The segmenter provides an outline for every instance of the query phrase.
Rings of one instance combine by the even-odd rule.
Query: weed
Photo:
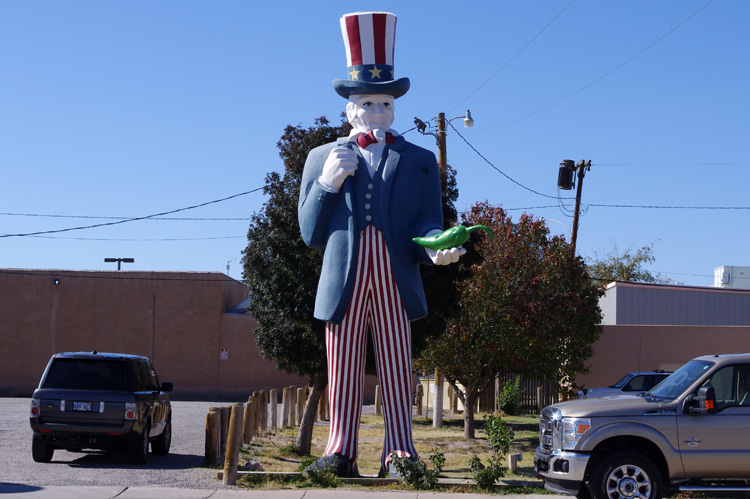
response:
[[[395,452],[391,454],[391,461],[394,466],[401,477],[402,482],[408,486],[418,490],[430,490],[436,488],[439,476],[445,463],[445,458],[442,452],[433,448],[433,453],[429,458],[433,468],[428,470],[426,465],[422,459],[404,458],[398,456]]]
[[[501,392],[497,397],[498,406],[508,415],[517,415],[521,406],[521,397],[525,389],[521,389],[519,385],[520,381],[520,377],[516,377],[513,381],[505,381]]]
[[[500,418],[488,413],[485,417],[486,434],[494,454],[489,458],[487,467],[482,463],[479,457],[473,454],[470,459],[469,463],[470,469],[478,488],[484,491],[492,491],[497,480],[505,475],[505,471],[502,465],[502,458],[509,452],[511,444],[515,437],[515,432],[504,423]]]

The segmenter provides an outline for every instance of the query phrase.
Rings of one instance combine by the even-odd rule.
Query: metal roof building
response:
[[[602,325],[668,325],[713,326],[750,326],[750,290],[721,288],[613,282],[607,286],[605,294],[600,300],[599,304],[603,315]]]

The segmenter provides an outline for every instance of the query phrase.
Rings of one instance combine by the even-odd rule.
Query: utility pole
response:
[[[576,243],[577,238],[580,208],[583,181],[586,171],[590,170],[591,165],[591,161],[580,160],[577,166],[578,185],[577,186],[575,209],[571,240],[571,245],[574,256],[575,255]]]
[[[445,113],[440,112],[437,117],[437,131],[438,159],[438,163],[441,180],[442,181],[445,177],[447,165],[446,136],[446,126]]]

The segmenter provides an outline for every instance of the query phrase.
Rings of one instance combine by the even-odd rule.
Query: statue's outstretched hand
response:
[[[323,167],[320,180],[323,185],[329,185],[337,191],[340,189],[346,177],[353,175],[357,168],[358,161],[357,154],[351,149],[344,147],[337,147],[331,151]]]
[[[448,265],[457,262],[462,255],[466,253],[466,249],[459,245],[451,248],[436,250],[426,247],[424,248],[428,256],[435,265]],[[442,232],[437,229],[433,229],[424,237],[428,238],[432,236],[436,236]]]
[[[462,255],[466,253],[466,249],[460,246],[443,250],[433,250],[425,247],[425,250],[432,261],[436,265],[448,265],[457,262]]]

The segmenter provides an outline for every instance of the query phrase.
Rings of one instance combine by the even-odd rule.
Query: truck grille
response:
[[[559,446],[560,442],[555,442],[554,434],[556,426],[559,432],[559,425],[562,418],[562,415],[559,410],[551,407],[547,407],[542,410],[540,417],[540,432],[539,436],[540,440],[540,447],[542,451],[548,454],[552,452],[556,445]]]
[[[548,452],[552,452],[552,441],[553,421],[543,415],[540,418],[540,445],[543,450]]]

